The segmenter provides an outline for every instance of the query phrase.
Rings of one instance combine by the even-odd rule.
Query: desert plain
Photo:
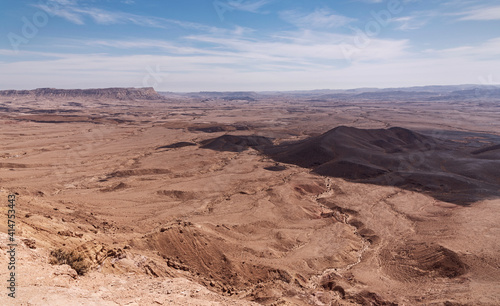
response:
[[[500,305],[500,107],[498,95],[472,88],[432,88],[387,91],[256,93],[156,93],[153,89],[77,91],[46,90],[18,92],[6,90],[0,94],[0,230],[1,234],[0,279],[8,280],[7,231],[8,195],[16,195],[17,282],[16,305]],[[4,281],[0,304],[10,306]]]

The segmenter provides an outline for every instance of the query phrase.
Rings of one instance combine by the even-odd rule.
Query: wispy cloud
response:
[[[296,31],[275,33],[266,37],[252,37],[246,36],[236,37],[224,35],[192,35],[185,38],[200,43],[211,44],[213,50],[223,50],[232,52],[238,56],[272,60],[277,62],[300,63],[307,63],[313,66],[317,65],[325,67],[328,66],[334,67],[340,65],[345,65],[346,61],[345,55],[342,47],[346,41],[350,41],[354,39],[354,35],[347,35],[307,30],[300,30]],[[403,40],[372,39],[369,48],[356,50],[352,58],[353,62],[392,59],[401,57],[405,53],[408,46],[408,40]]]
[[[355,19],[348,17],[336,14],[329,9],[324,8],[322,9],[317,9],[311,13],[305,13],[297,10],[293,10],[283,11],[279,14],[282,19],[301,28],[326,29],[336,28],[347,24],[355,21]]]
[[[500,37],[479,43],[474,39],[468,40],[474,34],[464,33],[464,39],[450,41],[448,49],[437,49],[439,38],[429,37],[423,46],[418,34],[409,31],[432,25],[445,35],[453,35],[448,22],[472,20],[484,21],[500,19],[500,6],[491,3],[490,7],[478,6],[477,0],[434,0],[432,6],[421,0],[422,6],[406,6],[404,11],[391,19],[390,28],[384,34],[371,36],[344,28],[359,23],[361,28],[371,19],[357,20],[349,16],[358,16],[357,11],[346,9],[343,14],[328,8],[318,8],[313,4],[304,4],[302,12],[290,6],[288,10],[272,11],[282,18],[276,23],[275,14],[262,15],[258,20],[245,19],[245,27],[228,23],[212,22],[207,18],[207,24],[188,22],[195,14],[190,11],[179,15],[179,20],[170,19],[158,11],[152,16],[143,16],[125,3],[130,0],[106,0],[107,6],[100,6],[98,0],[45,0],[34,5],[53,15],[78,25],[89,25],[88,40],[59,38],[51,26],[43,30],[45,39],[35,39],[18,53],[7,49],[0,49],[0,83],[4,87],[77,87],[142,86],[145,68],[158,66],[171,76],[159,89],[177,91],[200,90],[274,90],[296,88],[339,88],[367,86],[398,86],[411,85],[472,83],[499,65]],[[254,13],[266,13],[268,0],[219,0],[232,10]],[[388,0],[366,0],[374,5],[359,5],[367,12],[358,14],[368,16],[371,10],[383,9]],[[125,33],[121,27],[110,27],[106,34],[101,35],[102,27],[93,25],[123,24],[136,26],[136,30]],[[495,37],[493,29],[488,29],[489,22],[474,22],[471,27],[480,31],[490,31],[488,37]],[[345,45],[352,47],[352,56],[346,61]],[[284,22],[295,26],[291,31],[283,31]],[[150,28],[168,29],[168,31],[143,31]],[[265,28],[256,22],[269,21]],[[394,29],[408,31],[394,34]],[[406,3],[416,0],[400,0]],[[200,9],[196,14],[206,13]]]
[[[166,54],[177,55],[219,55],[224,56],[224,52],[212,50],[211,49],[188,46],[184,44],[161,40],[156,39],[150,40],[138,39],[140,40],[105,40],[71,41],[67,41],[74,44],[79,43],[87,46],[96,47],[112,48],[116,49],[133,50],[138,53],[142,50],[155,50],[165,52]]]
[[[76,24],[81,25],[85,24],[85,19],[90,18],[95,22],[99,24],[133,23],[137,25],[155,27],[163,27],[161,18],[156,18],[143,16],[116,11],[109,11],[97,8],[80,6],[77,1],[63,0],[52,0],[43,5],[42,3],[34,5],[34,6],[39,8],[54,16],[58,16]]]
[[[500,20],[500,6],[491,6],[493,7],[489,7],[473,8],[472,9],[459,13],[457,14],[463,16],[458,20],[467,21],[483,21],[496,20]]]
[[[45,4],[39,4],[33,5],[52,15],[63,18],[75,24],[81,25],[85,24],[86,19],[89,18],[96,23],[101,25],[120,24],[132,24],[145,27],[164,28],[170,28],[173,26],[179,26],[184,28],[211,31],[217,30],[213,27],[210,27],[205,25],[192,22],[182,21],[164,18],[140,15],[118,11],[111,11],[98,8],[80,5],[77,0],[51,0]]]
[[[439,13],[435,11],[416,11],[409,15],[396,18],[394,18],[390,21],[396,23],[397,29],[403,31],[416,30],[421,28],[427,25],[431,20],[439,15]]]
[[[261,0],[251,1],[249,0],[245,1],[239,0],[235,0],[233,1],[228,1],[227,4],[230,7],[235,9],[236,10],[245,11],[249,12],[256,13],[260,12],[260,9],[272,1],[268,0]]]
[[[499,42],[493,42],[488,46],[475,46],[485,50],[476,52],[471,48],[448,50],[433,50],[418,58],[413,54],[376,61],[356,62],[350,66],[334,68],[325,61],[316,65],[305,65],[301,62],[277,61],[278,56],[257,52],[261,47],[251,50],[246,53],[236,52],[231,56],[222,52],[218,55],[177,55],[127,55],[119,56],[108,54],[62,54],[59,58],[39,59],[0,64],[1,71],[0,80],[4,88],[19,88],[21,83],[24,88],[45,87],[71,88],[100,87],[141,87],[147,66],[158,65],[168,76],[157,90],[180,91],[221,90],[275,90],[333,88],[349,88],[367,86],[392,87],[435,84],[453,84],[476,83],[478,77],[500,64],[497,57],[482,58],[480,53],[491,53]],[[22,50],[18,56],[27,57]],[[299,57],[302,51],[294,55]],[[443,56],[435,56],[439,52]],[[478,57],[483,60],[477,62]],[[29,75],[23,72],[30,71]]]
[[[425,54],[432,55],[433,57],[446,58],[454,57],[455,58],[471,58],[479,60],[494,59],[498,58],[498,50],[500,50],[500,37],[498,38],[490,39],[480,44],[472,45],[465,45],[458,47],[439,50],[430,49],[425,51]]]
[[[63,18],[75,24],[82,25],[84,24],[84,16],[79,13],[74,11],[76,3],[76,1],[58,0],[53,0],[46,3],[41,3],[34,6],[43,10],[51,15]]]

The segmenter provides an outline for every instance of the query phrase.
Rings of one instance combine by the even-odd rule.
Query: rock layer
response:
[[[9,97],[18,97],[67,98],[77,98],[81,97],[86,98],[107,99],[128,100],[138,99],[141,100],[153,100],[162,99],[162,96],[157,93],[152,87],[146,87],[144,88],[114,88],[92,89],[65,89],[45,88],[41,88],[33,90],[8,90],[0,91],[0,96]]]

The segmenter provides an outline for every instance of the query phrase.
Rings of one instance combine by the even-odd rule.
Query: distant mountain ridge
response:
[[[129,100],[156,100],[163,99],[163,96],[157,93],[153,87],[146,87],[144,88],[113,88],[91,89],[66,89],[42,88],[31,90],[6,90],[0,91],[0,96],[9,97],[14,97],[29,96],[36,97],[59,98],[76,98],[80,97],[101,99],[102,98],[106,99]]]
[[[348,102],[359,100],[369,100],[378,101],[382,100],[423,101],[458,101],[480,99],[488,101],[496,101],[500,100],[500,85],[491,85],[472,84],[468,85],[439,85],[393,88],[368,88],[346,89],[328,89],[285,91],[229,91],[225,92],[221,91],[185,92],[181,93],[167,92],[158,92],[165,97],[182,97],[206,100],[216,99],[228,101],[237,100],[256,101],[254,100],[269,98],[291,98],[308,99],[312,102],[325,102],[330,100],[334,100]]]
[[[344,90],[322,90],[298,91],[254,92],[250,91],[206,92],[177,93],[171,92],[157,92],[153,87],[135,88],[105,88],[83,89],[70,89],[40,88],[32,90],[0,90],[0,97],[24,97],[71,98],[84,97],[98,99],[135,100],[161,100],[167,98],[191,98],[205,100],[217,100],[232,101],[236,100],[253,101],[264,98],[288,97],[295,98],[304,98],[318,102],[332,100],[344,101],[369,100],[378,101],[382,100],[427,101],[459,101],[475,99],[480,99],[486,101],[500,101],[500,86],[490,85],[462,85],[458,86],[430,86],[380,89],[376,88],[364,88]]]

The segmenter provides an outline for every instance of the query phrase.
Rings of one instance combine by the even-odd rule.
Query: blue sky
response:
[[[336,89],[367,87],[394,87],[430,85],[475,84],[500,84],[500,2],[496,0],[373,0],[303,1],[287,0],[48,0],[0,0],[0,89],[29,89],[41,87],[78,88],[152,86],[161,91],[277,90]]]

